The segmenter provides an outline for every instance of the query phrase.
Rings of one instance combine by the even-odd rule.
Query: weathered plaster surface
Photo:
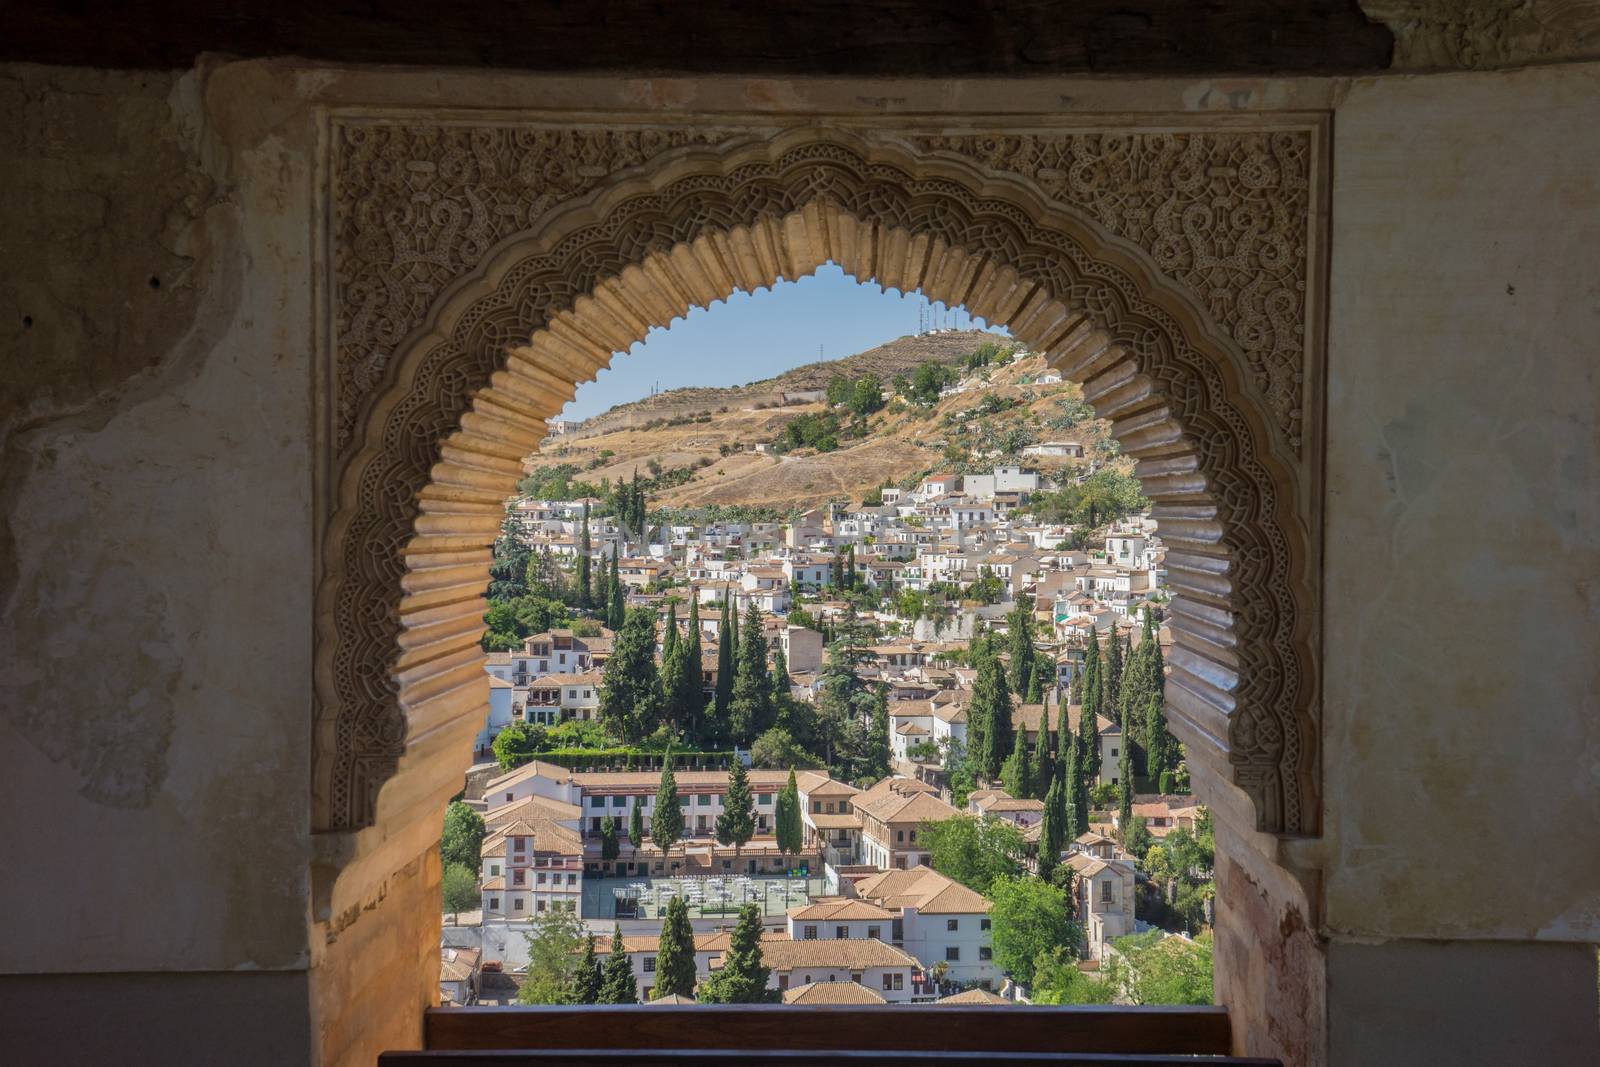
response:
[[[1367,17],[1385,24],[1394,36],[1393,70],[1493,69],[1525,64],[1600,58],[1600,0],[1360,0]]]
[[[310,424],[305,172],[271,146],[230,158],[206,133],[195,80],[18,69],[2,82],[16,98],[18,195],[6,197],[7,311],[30,317],[5,363],[4,532],[0,539],[0,803],[9,814],[8,861],[29,877],[0,879],[0,971],[290,969],[305,966],[310,610]],[[231,166],[253,175],[242,187]]]
[[[1600,67],[1356,82],[1337,110],[1328,418],[1325,663],[1327,928],[1335,934],[1396,937],[1600,940],[1600,460],[1600,92]]]

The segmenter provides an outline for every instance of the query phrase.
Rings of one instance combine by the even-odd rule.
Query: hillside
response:
[[[958,363],[978,345],[1004,339],[983,331],[951,331],[903,337],[852,356],[802,365],[774,377],[734,387],[674,389],[615,407],[586,421],[575,437],[585,438],[654,420],[711,413],[725,407],[785,406],[785,395],[820,390],[837,374],[854,379],[872,372],[886,383],[897,374],[907,373],[923,362]]]
[[[588,422],[584,434],[546,440],[544,450],[526,461],[529,473],[559,468],[588,483],[658,477],[663,486],[650,494],[651,507],[692,507],[716,504],[766,505],[780,510],[811,506],[831,498],[853,501],[886,482],[901,483],[933,470],[980,471],[1019,457],[1020,448],[1040,440],[1079,439],[1093,456],[1107,456],[1107,425],[1093,418],[1074,384],[1037,382],[1048,373],[1041,356],[1023,355],[1003,366],[968,371],[954,384],[962,391],[924,407],[895,396],[890,381],[927,361],[953,366],[995,335],[967,332],[906,337],[849,358],[799,367],[775,378],[736,388],[674,391],[615,408]],[[829,408],[821,401],[776,403],[778,394],[822,389],[835,374],[854,379],[869,372],[883,380],[887,406],[858,424],[858,435],[841,432],[835,451],[796,448],[780,456],[770,450],[790,421],[827,415]],[[1084,467],[1085,461],[1027,458],[1020,461],[1047,472]]]

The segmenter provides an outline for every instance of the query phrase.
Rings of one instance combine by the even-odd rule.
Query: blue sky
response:
[[[938,325],[962,329],[989,327],[960,308],[950,310],[915,293],[907,295],[858,282],[830,263],[812,275],[755,293],[738,293],[708,309],[695,309],[666,328],[655,328],[594,381],[581,386],[561,417],[582,419],[648,395],[654,386],[662,390],[682,387],[739,385],[769,377],[805,363],[851,355],[918,330],[918,314],[932,309],[940,316]]]

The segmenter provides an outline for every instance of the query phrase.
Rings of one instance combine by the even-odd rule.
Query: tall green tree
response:
[[[1009,681],[1012,689],[1019,694],[1027,693],[1032,683],[1037,652],[1034,644],[1033,627],[1034,598],[1031,594],[1023,593],[1017,596],[1015,605],[1008,616]]]
[[[1070,797],[1073,811],[1073,831],[1074,837],[1090,830],[1088,821],[1090,785],[1085,771],[1086,755],[1086,744],[1081,733],[1077,738],[1074,747],[1076,765],[1069,780]]]
[[[619,576],[619,563],[615,553],[611,557],[606,622],[609,629],[618,630],[623,626],[626,612],[624,587]],[[653,654],[654,640],[654,626],[652,621],[651,630],[651,645]]]
[[[1005,761],[1014,747],[1013,704],[1006,676],[992,650],[986,641],[981,659],[976,663],[977,673],[969,706],[969,729],[974,715],[983,721],[982,746],[976,753],[982,773],[991,780],[998,776]]]
[[[729,774],[727,794],[724,799],[721,813],[716,818],[715,835],[718,842],[726,847],[734,847],[736,861],[741,847],[753,837],[755,829],[754,799],[746,770],[741,760],[735,758]]]
[[[443,867],[442,878],[443,911],[452,914],[452,921],[462,911],[476,910],[480,905],[481,901],[476,870],[460,864],[451,863]]]
[[[1049,880],[1060,860],[1061,855],[1069,839],[1068,832],[1070,819],[1066,796],[1065,775],[1057,775],[1045,797],[1038,850],[1038,873],[1041,879]]]
[[[786,725],[778,721],[783,717],[783,704],[791,699],[791,681],[788,670],[786,655],[781,644],[774,647],[771,675],[771,698],[774,723],[778,725]]]
[[[1116,716],[1116,703],[1122,682],[1124,658],[1123,653],[1123,643],[1113,626],[1107,641],[1104,673],[1101,680],[1100,695],[1097,710],[1109,719]]]
[[[1076,947],[1081,937],[1072,919],[1071,903],[1061,889],[1040,878],[1017,877],[998,880],[990,887],[992,936],[994,962],[1016,981],[1027,986],[1032,983],[1036,961],[1060,947]]]
[[[599,997],[602,979],[601,963],[596,953],[596,937],[591,931],[585,939],[585,947],[576,971],[574,982],[574,1001],[583,1004],[595,1004]]]
[[[485,832],[485,823],[481,814],[460,801],[450,803],[446,810],[440,846],[441,862],[445,867],[456,863],[475,872],[481,869],[481,847]]]
[[[889,737],[890,721],[888,706],[888,686],[881,681],[873,687],[871,695],[871,710],[866,748],[865,775],[877,779],[889,774],[892,754]]]
[[[577,973],[585,931],[581,921],[574,912],[559,909],[540,914],[533,921],[531,930],[524,935],[528,952],[527,976],[518,991],[518,1002],[525,1004],[570,1004],[576,1001]]]
[[[606,861],[616,860],[620,852],[620,844],[616,822],[611,814],[607,814],[602,821],[601,828],[601,860]]]
[[[611,949],[604,963],[603,976],[597,1002],[603,1004],[634,1004],[639,1002],[637,981],[625,949],[619,922],[614,927]]]
[[[1035,793],[1041,800],[1048,795],[1056,775],[1055,763],[1052,753],[1049,724],[1050,708],[1046,704],[1041,711],[1040,733],[1034,751],[1033,782]],[[1058,716],[1061,714],[1058,704]]]
[[[585,503],[582,511],[576,567],[576,591],[578,607],[586,609],[593,604],[591,545],[591,539],[589,523],[589,505]]]
[[[1038,799],[1035,795],[1034,762],[1030,754],[1025,731],[1017,731],[1013,750],[1006,762],[1010,768],[1010,777],[1007,778],[1006,769],[1002,769],[1002,782],[1007,792],[1017,799]],[[1043,733],[1043,724],[1041,720],[1041,737]]]
[[[635,852],[644,846],[646,835],[643,818],[642,799],[636,795],[633,800],[630,817],[628,835],[630,843]]]
[[[750,903],[742,909],[720,969],[716,971],[698,989],[698,1000],[709,1003],[769,1003],[780,999],[777,991],[768,989],[771,971],[764,963],[761,946],[762,921],[759,906]]]
[[[736,625],[731,610],[729,597],[724,594],[718,631],[718,652],[717,673],[714,693],[713,728],[706,731],[708,738],[718,743],[726,740],[737,665],[737,646]]]
[[[698,714],[702,685],[697,666],[693,664],[691,654],[695,638],[693,633],[679,636],[674,611],[669,611],[661,668],[661,684],[664,720],[677,728],[682,735],[693,743],[698,743]]]
[[[778,795],[775,807],[775,833],[780,851],[787,857],[800,852],[803,847],[803,822],[798,791],[796,774],[791,768],[785,785]]]
[[[1059,776],[1061,780],[1064,793],[1066,817],[1063,827],[1066,841],[1070,843],[1088,828],[1085,820],[1078,818],[1077,798],[1082,786],[1082,779],[1080,763],[1080,744],[1070,730],[1067,722],[1063,719],[1061,737],[1062,756]]]
[[[1026,693],[1025,702],[1033,704],[1043,704],[1045,700],[1045,693],[1050,684],[1050,677],[1053,672],[1048,669],[1047,661],[1041,658],[1035,660],[1031,671]]]
[[[665,757],[650,827],[652,840],[665,856],[682,837],[684,829],[684,816],[680,804],[670,748]]]
[[[1100,736],[1098,722],[1100,714],[1084,706],[1081,713],[1080,731],[1084,747],[1082,771],[1091,788],[1098,781],[1102,759]]]
[[[668,607],[668,615],[663,629],[662,646],[662,660],[664,664],[671,655],[676,646],[679,635],[676,622],[676,604],[669,602]]]
[[[1118,781],[1120,821],[1123,826],[1129,825],[1132,817],[1132,805],[1134,793],[1134,786],[1131,753],[1131,749],[1124,739],[1119,756]]]
[[[599,708],[602,722],[627,744],[636,745],[659,725],[661,716],[660,684],[655,659],[655,613],[653,608],[641,607],[631,611],[622,623],[610,657],[603,670]]]
[[[703,743],[704,727],[704,669],[698,596],[691,600],[689,617],[682,643],[682,691],[680,696],[685,734],[697,744]]]
[[[746,614],[736,668],[729,718],[730,733],[735,744],[746,747],[762,732],[771,726],[771,683],[767,667],[767,646],[759,610],[752,599]]]
[[[923,824],[919,829],[919,840],[929,852],[931,864],[936,871],[980,893],[987,893],[992,883],[998,879],[1022,874],[1027,842],[1022,831],[1016,824],[992,815],[977,816],[963,813],[949,818]]]
[[[685,899],[674,895],[667,904],[658,945],[653,1000],[673,995],[693,997],[696,980],[695,942]]]
[[[1100,705],[1100,695],[1102,668],[1100,649],[1097,632],[1091,624],[1089,631],[1084,663],[1081,678],[1080,707],[1086,709],[1097,709]]]

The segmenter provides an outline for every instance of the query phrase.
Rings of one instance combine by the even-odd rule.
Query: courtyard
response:
[[[792,907],[803,905],[826,892],[825,880],[816,876],[730,875],[701,876],[584,878],[581,914],[589,920],[638,919],[659,920],[671,899],[682,897],[686,902],[690,919],[733,917],[748,903],[760,905],[763,917],[783,916]]]

